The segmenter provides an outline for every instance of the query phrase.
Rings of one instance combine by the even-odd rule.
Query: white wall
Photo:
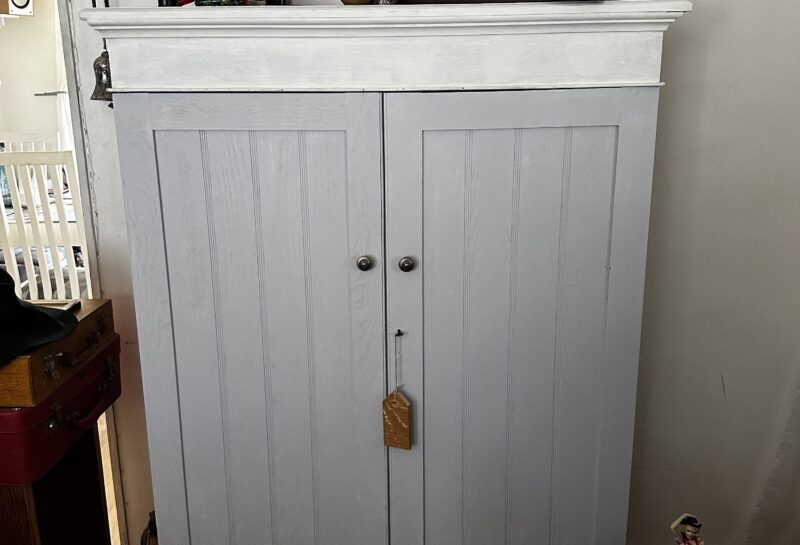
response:
[[[800,11],[795,0],[698,0],[692,13],[678,21],[666,35],[664,77],[653,201],[629,534],[629,545],[671,544],[667,527],[673,517],[689,509],[704,518],[708,545],[796,545],[800,540],[799,522],[791,520],[800,512],[800,316],[800,105]],[[103,103],[84,102],[87,133],[93,159],[91,177],[97,214],[99,254],[104,294],[115,299],[115,308],[125,342],[125,394],[116,409],[130,537],[142,528],[152,504],[148,468],[126,242],[121,203],[112,112]],[[95,32],[77,21],[79,63],[85,85],[92,81],[90,63],[101,47]],[[73,0],[72,10],[75,14],[91,0]]]
[[[0,109],[0,132],[50,134],[55,135],[58,129],[56,97],[34,97],[34,93],[56,90],[58,84],[56,56],[57,46],[56,0],[36,0],[34,16],[5,20],[5,25],[0,28]]]
[[[676,23],[666,36],[663,77],[667,84],[662,94],[652,212],[629,531],[630,545],[670,544],[667,524],[686,509],[704,518],[706,542],[712,545],[795,545],[800,542],[800,245],[800,6],[796,0],[697,0],[694,11]]]
[[[113,110],[109,108],[107,102],[88,100],[94,87],[93,61],[102,52],[102,38],[77,16],[80,10],[91,7],[91,0],[60,0],[62,14],[69,13],[75,39],[73,53],[78,70],[79,100],[77,106],[83,122],[84,142],[89,155],[87,183],[95,217],[94,222],[101,296],[113,300],[116,328],[122,339],[122,353],[121,366],[123,392],[114,409],[123,494],[125,499],[124,512],[127,528],[122,528],[123,535],[127,532],[131,545],[137,542],[148,521],[148,514],[153,508],[153,502],[140,368],[130,272],[130,263],[122,200]]]

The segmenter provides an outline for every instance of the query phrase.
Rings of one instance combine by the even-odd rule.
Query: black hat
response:
[[[14,281],[8,272],[0,267],[0,367],[15,357],[29,352],[43,345],[66,337],[73,332],[77,325],[77,319],[72,313],[57,309],[37,306],[21,300],[16,296]]]

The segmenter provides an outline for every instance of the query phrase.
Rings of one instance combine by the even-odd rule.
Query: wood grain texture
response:
[[[4,406],[14,407],[17,406],[32,406],[36,404],[34,400],[33,389],[32,373],[25,371],[15,373],[9,372],[0,375],[0,402]]]
[[[395,389],[382,401],[384,428],[383,432],[384,438],[384,444],[388,447],[410,450],[412,446],[411,411],[411,405],[408,399],[404,395],[401,390]]]
[[[23,486],[10,486],[0,485],[0,535],[0,539],[4,543],[19,545],[41,545],[33,488],[29,485]]]
[[[412,275],[389,269],[389,327],[409,330],[404,339],[406,389],[424,408],[420,423],[423,440],[410,454],[390,457],[392,533],[399,542],[444,544],[489,543],[523,544],[533,542],[575,544],[620,542],[627,509],[626,491],[608,476],[629,472],[632,427],[608,437],[615,424],[607,415],[632,417],[636,362],[630,359],[640,327],[630,319],[627,340],[610,339],[607,328],[613,277],[612,256],[620,252],[629,270],[644,271],[644,245],[635,250],[615,240],[614,214],[619,212],[618,172],[637,164],[635,187],[649,188],[651,162],[630,160],[632,155],[647,155],[654,138],[626,119],[642,112],[648,99],[649,119],[654,118],[656,93],[612,90],[386,96],[387,155],[387,255],[421,252],[422,290],[411,285]],[[628,313],[641,312],[641,284],[626,292]],[[647,216],[647,202],[627,194],[625,208]],[[609,343],[626,346],[627,359],[607,361]],[[620,134],[636,130],[639,141],[626,140],[623,153]],[[618,391],[621,380],[627,386],[624,394]],[[605,373],[614,368],[614,383]],[[404,517],[396,530],[395,516]]]

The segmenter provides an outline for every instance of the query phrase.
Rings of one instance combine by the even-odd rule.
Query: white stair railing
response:
[[[73,152],[69,151],[0,152],[0,166],[5,172],[7,194],[0,201],[0,251],[2,255],[2,264],[15,280],[19,296],[31,300],[50,299],[72,299],[91,296],[91,279],[86,254],[88,250],[80,195]]]
[[[58,134],[34,133],[20,133],[0,132],[0,151],[10,152],[15,151],[57,151],[61,149]]]

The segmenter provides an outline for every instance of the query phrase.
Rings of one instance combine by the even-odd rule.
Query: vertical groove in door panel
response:
[[[510,545],[512,535],[511,531],[513,522],[513,494],[511,477],[513,466],[514,398],[514,349],[516,322],[516,308],[518,269],[519,237],[519,205],[521,178],[522,146],[521,130],[514,130],[513,154],[513,171],[511,197],[510,234],[509,286],[508,299],[508,349],[506,367],[507,378],[506,399],[505,492],[505,524],[503,541],[505,545]]]
[[[223,463],[225,470],[225,490],[228,522],[229,544],[236,545],[234,505],[231,499],[231,483],[230,474],[231,468],[229,451],[230,447],[228,413],[228,404],[224,332],[221,327],[220,316],[221,297],[219,291],[220,287],[219,258],[215,229],[214,198],[211,187],[212,179],[209,163],[209,157],[208,136],[206,131],[202,131],[200,135],[203,172],[204,192],[206,207],[206,225],[209,239],[212,301],[214,316],[214,332],[216,343],[217,369],[219,377],[219,390],[223,452]]]
[[[355,365],[350,348],[352,333],[349,317],[353,303],[348,297],[352,266],[347,248],[349,236],[345,141],[344,132],[310,132],[305,134],[304,154],[307,165],[306,183],[309,214],[307,218],[309,235],[306,252],[314,256],[306,271],[315,292],[309,294],[313,307],[314,343],[311,348],[314,353],[314,456],[315,534],[318,543],[330,543],[331,536],[351,536],[354,529],[348,521],[353,521],[348,511],[355,503],[354,491],[358,485],[357,475],[349,474],[352,466],[339,442],[350,434],[344,435],[341,430],[358,419],[350,403],[341,403],[340,399],[354,399],[359,392],[351,390],[355,377]]]
[[[510,332],[510,415],[513,434],[509,458],[509,508],[508,543],[515,545],[549,542],[551,477],[552,454],[551,447],[553,408],[553,366],[555,347],[555,322],[558,266],[562,176],[564,161],[564,129],[521,129],[517,136],[516,203],[514,212],[513,255],[511,270],[513,281]]]
[[[423,220],[425,237],[422,259],[424,269],[423,290],[427,304],[424,317],[425,354],[435,354],[424,367],[424,381],[428,394],[425,406],[425,452],[425,485],[424,490],[426,543],[440,545],[463,545],[462,490],[462,429],[463,408],[462,402],[464,347],[464,277],[463,264],[465,256],[464,231],[466,163],[465,159],[466,133],[462,131],[432,131],[424,133]]]
[[[265,270],[265,295],[271,304],[265,309],[270,351],[270,385],[272,396],[270,407],[273,423],[271,449],[274,478],[271,482],[275,516],[279,523],[274,526],[275,545],[314,545],[311,443],[311,423],[308,363],[310,357],[306,294],[303,222],[301,188],[300,147],[297,133],[286,131],[265,131],[256,133],[255,143],[260,183],[260,225],[265,255],[269,261]]]
[[[605,269],[606,273],[605,277],[602,334],[604,352],[595,385],[596,391],[600,391],[596,402],[599,410],[603,412],[605,403],[603,398],[605,390],[604,380],[606,363],[606,352],[608,315],[611,269],[611,254],[613,235],[614,216],[616,189],[619,139],[619,126],[614,126],[613,131],[613,152],[612,156],[610,198],[608,218],[608,228]],[[601,415],[596,431],[597,436],[596,441],[597,446],[595,470],[596,476],[595,488],[596,510],[594,520],[593,534],[597,540],[600,525],[601,512],[600,505],[601,476],[603,459],[603,428],[609,424],[605,419],[604,415]]]
[[[314,339],[314,330],[312,272],[311,256],[312,256],[310,227],[308,175],[306,148],[306,132],[300,131],[297,135],[301,216],[302,234],[302,245],[305,313],[308,354],[307,364],[308,368],[308,390],[310,438],[312,500],[313,532],[313,545],[319,545],[319,493],[317,441],[317,415],[316,402],[317,398],[316,369],[316,351]]]
[[[262,359],[265,407],[265,431],[267,466],[267,479],[269,515],[268,545],[277,545],[277,530],[275,485],[274,426],[271,363],[269,335],[269,319],[267,311],[269,307],[265,246],[261,189],[262,182],[258,159],[259,151],[256,132],[249,131],[249,145],[252,180],[253,212],[255,229],[258,287],[259,314],[263,355]]]
[[[220,369],[225,412],[223,423],[227,448],[226,457],[232,544],[266,543],[270,538],[269,521],[264,518],[269,513],[268,448],[266,428],[263,424],[266,407],[264,376],[264,347],[262,341],[261,312],[256,297],[260,287],[254,212],[252,197],[253,172],[250,151],[250,134],[246,131],[210,131],[206,133],[210,182],[211,235],[213,256],[212,265],[215,275],[216,309],[220,335]]]
[[[560,514],[556,508],[555,503],[559,495],[559,487],[561,482],[558,476],[560,468],[559,435],[559,384],[562,353],[562,318],[561,311],[565,288],[564,283],[566,279],[564,273],[566,266],[566,238],[569,214],[572,154],[572,127],[564,130],[563,166],[561,182],[561,194],[559,211],[558,252],[558,257],[556,289],[556,303],[555,314],[553,376],[552,385],[553,389],[552,398],[553,402],[552,415],[553,422],[552,426],[551,443],[552,452],[551,461],[552,472],[551,479],[551,494],[550,507],[551,519],[549,531],[550,545],[559,544],[558,526],[561,521],[556,517]]]
[[[597,491],[599,443],[602,410],[599,390],[603,361],[607,282],[608,238],[615,163],[616,127],[577,127],[571,129],[568,183],[570,188],[563,193],[568,202],[561,203],[569,212],[562,215],[561,256],[559,280],[558,334],[555,400],[555,426],[558,431],[554,439],[554,543],[567,545],[581,545],[595,542],[595,523],[598,504]],[[584,521],[580,524],[570,524],[575,519]]]
[[[472,130],[465,218],[467,222],[466,299],[464,306],[466,313],[465,373],[466,377],[464,403],[466,410],[466,423],[464,440],[465,464],[464,480],[466,523],[465,543],[477,545],[504,541],[506,517],[507,404],[508,386],[509,307],[511,246],[510,231],[514,174],[515,131],[510,129],[494,130]]]
[[[170,158],[159,165],[164,221],[165,250],[170,264],[169,283],[174,314],[173,325],[183,441],[188,516],[194,545],[229,544],[230,538],[223,431],[215,312],[212,289],[213,273],[210,267],[196,267],[198,263],[208,264],[213,260],[207,223],[205,180],[207,176],[202,150],[200,133],[196,131],[156,132],[158,155]]]
[[[425,482],[426,542],[434,545],[495,542],[504,540],[509,513],[508,492],[510,450],[508,438],[510,422],[509,391],[510,341],[507,327],[511,317],[512,276],[509,271],[515,176],[515,130],[482,130],[478,131],[427,131],[424,138],[424,288],[426,307],[424,319],[426,363],[424,367],[426,390],[433,393],[426,398]]]
[[[467,489],[466,485],[468,466],[468,411],[469,375],[468,366],[469,359],[470,277],[472,253],[471,238],[472,220],[471,216],[472,204],[472,186],[473,179],[472,164],[474,151],[473,146],[474,131],[465,131],[464,160],[463,201],[464,216],[463,227],[463,235],[462,290],[462,361],[461,376],[462,380],[461,403],[461,506],[461,533],[463,545],[467,545],[469,540],[469,532],[467,526]]]

